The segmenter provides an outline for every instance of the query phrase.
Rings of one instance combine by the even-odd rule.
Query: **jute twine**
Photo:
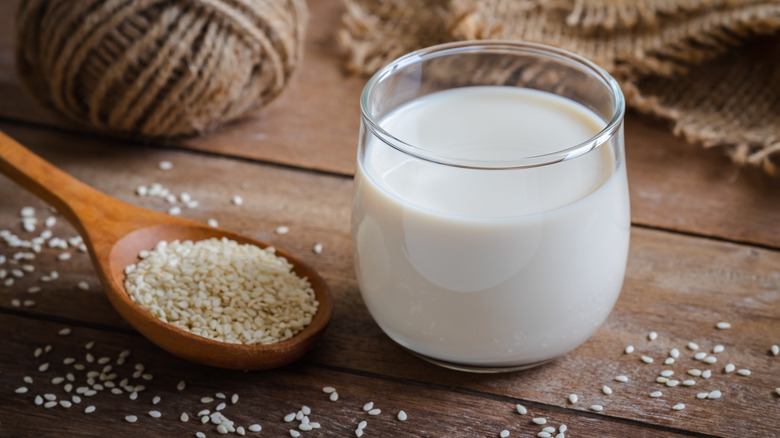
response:
[[[346,7],[339,40],[348,53],[347,68],[353,72],[371,73],[400,55],[424,47],[453,40],[498,39],[520,40],[557,46],[589,58],[609,71],[620,82],[630,107],[671,120],[675,134],[706,147],[722,147],[736,164],[760,167],[769,174],[777,175],[780,158],[780,2],[772,0],[559,0],[554,2],[539,0],[345,0]]]
[[[307,14],[305,0],[24,0],[20,5],[17,16],[16,63],[21,81],[36,99],[71,120],[97,128],[145,136],[174,136],[196,134],[214,129],[224,123],[243,117],[270,102],[282,91],[301,59]]]

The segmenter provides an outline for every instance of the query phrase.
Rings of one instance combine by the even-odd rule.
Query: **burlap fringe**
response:
[[[339,40],[348,53],[347,68],[352,72],[371,73],[400,55],[416,49],[448,41],[478,39],[509,39],[543,43],[563,48],[587,57],[605,68],[620,81],[630,106],[642,112],[672,120],[674,133],[706,147],[723,147],[735,163],[763,168],[768,174],[776,175],[780,150],[780,2],[768,0],[383,0],[345,0],[346,9]]]

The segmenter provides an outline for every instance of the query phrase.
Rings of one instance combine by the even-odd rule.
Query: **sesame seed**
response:
[[[701,377],[706,378],[704,379],[709,379],[711,376],[711,369],[710,371],[709,369],[702,372]]]
[[[720,398],[722,394],[721,391],[717,390],[713,390],[715,391],[711,391],[707,396],[707,398],[712,399],[716,399]]]
[[[210,410],[206,409],[199,411],[197,414],[198,417],[208,416],[210,414]]]
[[[685,408],[685,404],[681,403],[680,403],[673,405],[672,409],[678,411],[682,410]]]
[[[63,408],[68,408],[72,407],[72,402],[67,400],[60,400],[59,403]]]
[[[776,345],[772,345],[770,348],[770,351],[773,356],[777,356],[780,355],[780,346]]]
[[[375,416],[380,414],[381,412],[381,410],[377,408],[376,408],[366,412],[370,415]]]
[[[223,435],[228,433],[228,431],[227,427],[223,424],[219,424],[216,429],[218,433]]]
[[[90,288],[90,286],[88,282],[84,281],[79,281],[77,285],[77,288],[84,291],[88,291]]]
[[[738,371],[737,369],[737,374],[741,375],[742,376],[749,376],[751,375],[751,371],[748,369],[739,369]]]
[[[547,422],[546,418],[541,417],[537,417],[532,419],[532,422],[539,425],[543,425],[547,423]]]
[[[687,348],[694,351],[699,349],[699,345],[694,342],[690,342],[687,344]]]
[[[520,404],[516,404],[516,410],[519,414],[523,415],[527,414],[527,410],[524,406]]]
[[[660,376],[655,379],[656,383],[659,383],[664,384],[668,382],[670,380],[666,377]]]
[[[215,228],[219,226],[218,222],[216,219],[210,218],[207,220],[207,224],[211,227],[213,227]]]
[[[236,394],[234,393],[231,397],[231,402],[232,404],[236,404],[238,402],[239,398],[238,394]]]
[[[499,437],[501,438],[505,438],[509,437],[510,433],[508,430],[503,430],[499,433]]]
[[[780,387],[779,387],[775,389],[775,393],[779,396],[780,396]]]
[[[653,398],[657,398],[662,396],[663,395],[661,391],[655,391],[649,394],[649,396]]]
[[[664,370],[660,372],[660,375],[664,377],[671,377],[674,373],[674,371],[672,370]]]
[[[156,405],[160,402],[161,398],[158,396],[154,396],[152,400],[152,404],[155,405]]]
[[[181,214],[181,207],[177,206],[173,206],[168,209],[168,214],[173,216],[177,216]]]
[[[575,404],[578,402],[578,398],[577,394],[570,394],[568,397],[569,402],[573,404]]]
[[[148,414],[149,416],[155,418],[159,418],[163,415],[158,411],[156,410],[152,410],[148,412]]]
[[[557,430],[553,427],[549,426],[542,428],[542,431],[549,433],[553,433]]]
[[[38,369],[39,372],[45,372],[47,371],[49,367],[49,363],[47,362],[48,363],[44,363],[39,366]]]
[[[730,329],[731,328],[731,324],[727,322],[722,322],[724,321],[716,323],[716,327],[717,329],[722,330]]]
[[[634,347],[633,345],[628,345],[627,347],[626,345],[625,351],[624,349],[625,354],[629,354],[633,353],[635,348]]]
[[[161,170],[168,170],[172,169],[173,165],[170,161],[165,160],[158,162],[158,168]]]
[[[288,430],[290,434],[293,438],[297,438],[301,436],[300,432],[297,431],[293,429]],[[358,435],[359,436],[363,435],[362,434]],[[356,433],[357,435],[357,432]]]
[[[51,408],[58,405],[59,404],[55,401],[50,401],[43,404],[44,408]]]
[[[276,228],[275,233],[280,235],[287,234],[289,231],[289,227],[284,225]]]
[[[284,422],[291,422],[296,419],[295,418],[296,414],[295,413],[292,413],[288,414],[283,418]]]
[[[402,421],[406,421],[407,419],[407,415],[404,410],[400,410],[397,415],[398,420]],[[520,411],[518,408],[518,412]]]
[[[567,431],[567,425],[565,424],[561,424],[559,427],[559,432],[563,433]]]
[[[232,199],[232,203],[237,206],[239,206],[243,204],[243,198],[239,195],[235,195]]]
[[[641,358],[642,362],[649,364],[654,362],[653,358],[650,357],[645,355],[642,355]]]
[[[36,395],[34,401],[35,405],[40,406],[43,404],[43,399],[40,395]]]
[[[21,387],[16,388],[14,392],[18,394],[24,394],[28,392],[28,388],[23,386]]]
[[[700,377],[702,374],[701,370],[697,369],[690,369],[686,372],[690,375],[696,377]]]
[[[339,397],[337,392],[334,392],[330,394],[329,399],[331,401],[337,401]]]
[[[206,403],[211,403],[215,400],[211,397],[202,397],[200,400],[200,402],[205,404]]]
[[[734,371],[735,369],[735,365],[731,363],[728,363],[724,368],[724,372],[726,373],[730,373]]]
[[[619,375],[615,377],[614,380],[618,382],[625,383],[629,380],[627,376],[623,375]]]
[[[262,426],[258,424],[252,424],[246,429],[252,432],[259,432],[262,430]]]
[[[706,356],[707,358],[707,353],[703,352],[699,352],[694,355],[694,359],[697,360],[703,360]]]
[[[125,416],[125,421],[129,423],[134,423],[137,421],[137,417],[133,415],[129,415]]]
[[[603,407],[602,405],[594,404],[589,407],[589,409],[596,412],[600,412],[603,411]]]
[[[673,357],[669,357],[665,359],[663,363],[665,364],[663,365],[670,365],[675,363],[675,359]]]
[[[715,345],[712,350],[712,353],[717,354],[723,352],[725,348],[723,345],[719,344],[717,345]]]
[[[58,331],[58,334],[62,336],[66,336],[71,334],[71,329],[67,327],[63,328]]]
[[[242,426],[238,426],[237,428],[236,426],[236,433],[239,435],[245,435],[245,431],[243,427]]]
[[[653,341],[656,339],[657,339],[658,335],[657,332],[653,331],[652,331],[648,333],[648,340]]]
[[[607,395],[611,395],[613,393],[612,389],[608,386],[604,385],[602,388],[602,392]]]
[[[183,380],[177,384],[177,390],[182,391],[186,388],[186,382]]]
[[[686,379],[688,380],[684,380],[682,383],[683,386],[692,386],[696,384],[695,380],[691,379]]]
[[[666,382],[666,386],[669,387],[674,387],[678,385],[679,383],[679,381],[677,380],[670,380]]]
[[[696,395],[697,399],[704,399],[708,397],[709,393],[707,392],[701,392]]]
[[[206,438],[206,437],[205,433],[199,431],[195,433],[196,438]]]
[[[364,433],[362,429],[356,429],[355,432],[356,437],[361,438],[363,434]]]
[[[23,379],[24,382],[28,384],[33,384],[33,380],[32,377],[28,376],[24,376]]]
[[[315,243],[312,249],[312,251],[316,254],[321,254],[323,250],[323,245],[320,243]]]
[[[551,434],[548,432],[544,431],[540,431],[536,436],[539,438],[551,438]]]
[[[215,409],[217,411],[222,411],[224,408],[225,410],[226,404],[223,402],[217,405]]]
[[[372,409],[373,409],[374,402],[368,402],[363,406],[363,410],[367,412],[368,411]]]
[[[323,392],[329,394],[335,392],[335,388],[330,386],[325,386],[327,387],[323,387],[322,390]]]

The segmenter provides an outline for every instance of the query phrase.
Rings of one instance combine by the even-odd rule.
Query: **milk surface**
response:
[[[521,170],[469,169],[435,164],[412,157],[373,138],[365,145],[356,174],[352,226],[357,275],[363,299],[376,322],[393,339],[410,350],[437,360],[475,366],[515,366],[540,362],[564,354],[579,345],[599,327],[614,305],[622,285],[629,241],[629,204],[624,163],[616,160],[609,143],[576,158],[553,165]],[[500,161],[547,154],[587,141],[606,125],[596,114],[572,101],[543,92],[507,87],[473,87],[445,91],[420,98],[397,109],[380,121],[380,125],[397,139],[446,157]]]

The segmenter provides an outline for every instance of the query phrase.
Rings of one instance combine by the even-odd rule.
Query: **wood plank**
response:
[[[704,150],[672,135],[666,123],[629,112],[626,121],[626,138],[633,221],[637,224],[780,248],[780,236],[777,225],[780,221],[780,178],[771,178],[754,169],[738,169],[718,150]],[[367,77],[345,77],[334,41],[342,5],[336,0],[309,2],[312,16],[309,25],[304,62],[289,87],[279,99],[252,119],[236,123],[208,136],[172,142],[167,145],[349,175],[354,173],[359,123],[358,96]],[[18,1],[0,2],[0,113],[2,117],[64,127],[70,130],[84,130],[58,119],[34,104],[20,88],[13,66],[13,11]]]
[[[219,371],[181,361],[162,352],[139,336],[114,333],[74,326],[70,335],[60,336],[57,331],[66,326],[0,313],[0,332],[9,334],[0,353],[2,391],[0,395],[0,435],[19,437],[54,436],[102,437],[109,435],[132,437],[159,436],[193,436],[197,430],[216,437],[216,425],[198,422],[197,413],[203,409],[214,411],[220,401],[218,393],[225,394],[226,407],[220,412],[239,426],[262,425],[261,434],[247,432],[248,436],[289,436],[289,429],[298,427],[299,421],[285,422],[283,418],[307,405],[310,409],[309,420],[321,423],[321,429],[306,433],[302,436],[352,436],[360,421],[367,421],[366,436],[423,437],[448,436],[497,436],[501,430],[509,430],[513,436],[534,435],[544,427],[531,422],[532,417],[545,417],[551,426],[567,425],[569,433],[582,437],[615,436],[648,436],[668,437],[683,436],[684,432],[615,421],[596,415],[583,415],[576,411],[555,409],[528,402],[521,397],[498,397],[387,379],[322,368],[303,363],[275,371],[246,373],[230,371]],[[136,400],[130,399],[128,390],[116,395],[98,378],[104,388],[91,396],[81,395],[81,401],[68,408],[59,405],[49,408],[35,405],[35,395],[53,394],[59,400],[70,400],[80,386],[87,386],[89,371],[101,372],[105,365],[111,365],[115,384],[126,378],[130,386],[144,385]],[[321,389],[326,386],[335,386],[340,398],[333,402]],[[80,371],[62,362],[69,356],[86,367]],[[368,415],[363,408],[370,401],[382,412],[378,415]],[[527,403],[529,414],[521,416],[515,410],[515,403]],[[146,377],[133,377],[137,364],[143,364]],[[50,351],[35,358],[35,349],[52,346]],[[116,363],[123,349],[130,352],[123,364]],[[409,415],[404,423],[395,418],[401,409]],[[55,377],[67,378],[70,372],[74,381],[52,382]],[[137,415],[137,422],[130,424],[123,419],[128,415]],[[90,405],[96,406],[95,412],[86,415],[84,408]],[[155,409],[163,416],[154,419],[147,414]],[[179,421],[183,411],[191,418],[187,423]],[[176,390],[180,380],[187,382],[184,391]],[[23,394],[14,393],[21,386],[29,390]],[[238,403],[231,403],[232,394],[239,394]],[[211,397],[215,401],[203,403],[201,397]],[[38,371],[45,362],[49,364],[47,371]],[[25,376],[32,378],[32,383],[23,382]],[[73,385],[69,393],[65,386],[68,382]],[[161,397],[157,405],[152,401],[155,396]],[[91,349],[84,348],[90,342],[95,342]],[[103,358],[110,362],[97,364]]]
[[[675,430],[684,428],[699,433],[734,435],[746,430],[769,434],[780,420],[773,391],[780,383],[776,380],[780,359],[766,353],[780,331],[780,252],[634,227],[626,282],[622,296],[605,326],[588,342],[567,356],[530,372],[493,376],[476,376],[442,370],[409,355],[383,335],[367,313],[354,280],[349,234],[351,179],[217,157],[121,145],[106,149],[100,140],[74,141],[67,135],[45,131],[14,128],[8,131],[78,178],[121,199],[164,211],[168,204],[161,200],[135,197],[134,187],[157,180],[177,193],[188,190],[202,205],[184,214],[202,220],[216,216],[222,225],[278,244],[296,253],[322,273],[333,289],[337,302],[331,327],[307,360],[324,366],[393,378],[460,388],[501,397],[518,397],[550,407],[583,411],[592,403],[604,403],[604,415],[622,421],[639,421]],[[2,308],[27,315],[125,327],[94,288],[87,293],[72,290],[74,283],[91,275],[85,258],[74,269],[64,286],[40,293],[33,309],[11,309],[8,298],[26,296],[22,283],[3,291]],[[689,367],[705,368],[683,347],[692,339],[708,350],[718,341],[725,346],[709,380],[697,379],[696,386],[668,388],[653,383],[669,349],[676,346],[684,356],[673,368],[680,378]],[[2,223],[15,220],[21,206],[33,201],[4,179],[0,185]],[[724,375],[720,371],[727,361],[752,370],[753,376]],[[697,391],[723,390],[724,397],[718,400],[695,400]],[[171,159],[175,168],[164,173],[155,167],[160,159]],[[731,321],[735,328],[717,332],[712,326],[719,320]],[[241,193],[246,203],[239,209],[229,203],[234,193]],[[284,236],[274,235],[273,228],[284,223],[293,230]],[[565,400],[569,393],[578,393],[583,402],[571,407]],[[324,242],[325,250],[319,257],[309,250],[315,241]],[[648,353],[657,361],[651,365],[642,364],[637,356]],[[631,378],[627,385],[611,381],[618,372]],[[660,399],[651,399],[646,395],[657,388],[668,394]],[[629,343],[636,345],[639,353],[624,356],[623,349]],[[644,337],[651,329],[659,332],[659,339],[648,343]],[[616,393],[607,397],[599,392],[603,384],[612,386]],[[688,407],[682,412],[671,411],[670,406],[681,401]],[[61,266],[51,253],[44,266]],[[552,323],[564,315],[550,315]]]

